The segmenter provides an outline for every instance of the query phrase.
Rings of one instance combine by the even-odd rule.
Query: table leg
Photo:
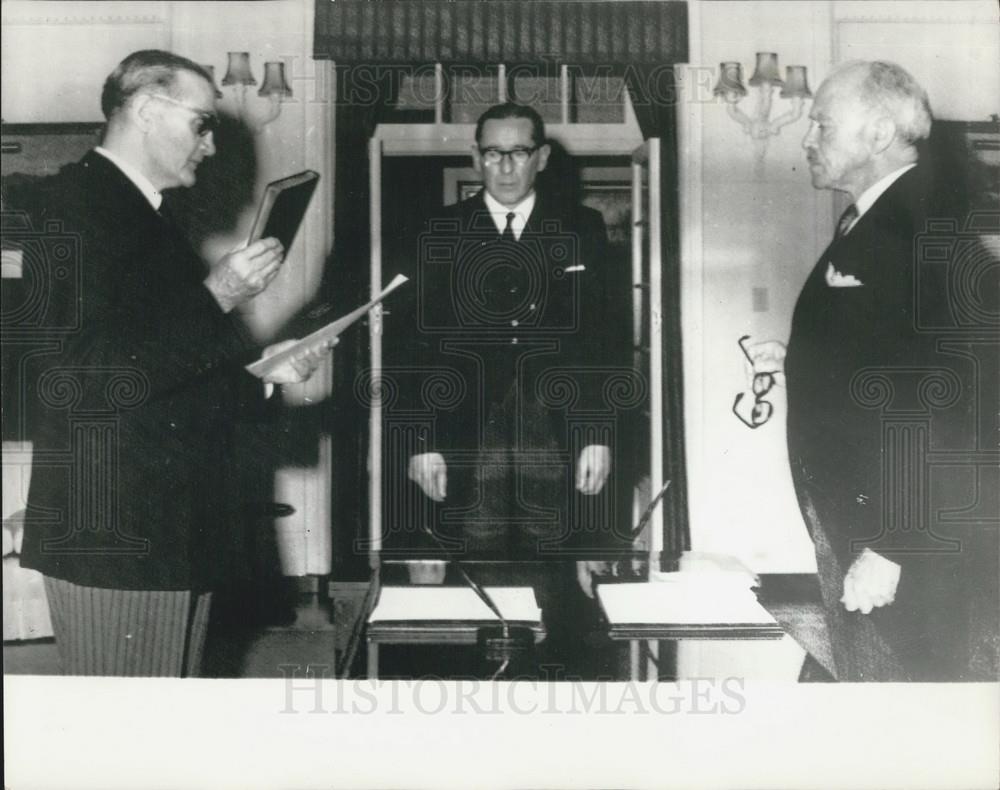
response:
[[[378,678],[378,652],[379,648],[377,643],[369,639],[367,642],[367,679],[374,680]]]
[[[640,640],[633,639],[629,641],[629,652],[630,678],[636,681],[640,680]]]

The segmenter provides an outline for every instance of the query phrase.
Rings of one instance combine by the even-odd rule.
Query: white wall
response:
[[[332,242],[334,157],[332,109],[328,99],[331,81],[327,79],[329,63],[312,61],[313,3],[308,0],[271,0],[267,2],[171,2],[170,30],[172,50],[205,64],[213,64],[219,83],[226,70],[228,50],[248,51],[254,75],[260,85],[264,61],[283,61],[294,96],[282,103],[281,114],[255,134],[258,192],[270,181],[308,168],[320,172],[321,186],[311,203],[305,224],[277,278],[264,294],[254,300],[243,316],[259,341],[264,343],[316,293]],[[319,461],[314,466],[279,469],[276,475],[274,499],[295,506],[296,514],[276,521],[284,571],[290,575],[330,572],[330,486],[332,443],[330,436],[316,437]],[[284,397],[291,405],[318,403],[330,392],[332,371],[329,365],[304,386],[284,388]],[[217,258],[247,234],[255,211],[252,202],[233,236],[212,239],[204,253],[209,260]],[[255,86],[247,90],[245,116],[252,123],[267,113],[268,101],[257,96]],[[222,109],[238,113],[234,89],[225,87]]]
[[[815,221],[818,214],[829,213],[829,195],[811,189],[800,144],[807,122],[804,116],[769,141],[762,164],[757,161],[754,145],[711,94],[719,62],[733,60],[743,63],[745,81],[752,75],[756,51],[777,51],[783,72],[785,65],[806,65],[813,89],[827,69],[829,58],[829,4],[821,2],[701,2],[692,9],[692,63],[711,73],[688,99],[695,102],[700,139],[698,149],[685,154],[700,161],[701,207],[689,220],[700,225],[701,247],[691,251],[697,262],[685,266],[684,289],[700,292],[695,322],[689,309],[684,315],[686,395],[692,541],[694,549],[736,554],[757,571],[802,571],[814,569],[811,546],[800,517],[790,481],[784,435],[784,387],[777,387],[767,396],[776,409],[769,423],[752,431],[730,412],[737,393],[749,390],[748,369],[736,340],[747,333],[751,342],[787,338],[789,320],[797,293],[812,265],[825,229]],[[786,111],[790,102],[775,97],[772,117]],[[753,111],[753,94],[740,104],[746,113]]]

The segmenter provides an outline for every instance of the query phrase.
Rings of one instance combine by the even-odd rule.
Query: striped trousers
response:
[[[828,630],[834,667],[827,667],[839,682],[906,682],[912,679],[899,660],[894,649],[883,637],[873,623],[873,618],[858,611],[848,612],[840,601],[846,572],[830,543],[826,529],[807,493],[802,492],[799,497],[805,502],[804,514],[809,523],[815,549],[818,577]]]
[[[44,580],[56,643],[65,675],[84,675],[148,677],[195,677],[199,675],[212,594],[187,591],[123,590],[89,587],[46,576]]]

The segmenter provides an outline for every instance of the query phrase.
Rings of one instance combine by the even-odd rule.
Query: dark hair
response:
[[[186,58],[161,50],[141,50],[131,54],[124,59],[107,78],[104,84],[101,97],[101,109],[108,120],[125,105],[132,96],[147,88],[156,87],[164,89],[167,94],[173,95],[177,72],[184,71],[192,73],[214,84],[211,75],[200,65]]]
[[[491,120],[526,119],[530,121],[532,126],[532,141],[534,145],[541,145],[545,143],[545,133],[544,122],[538,112],[529,106],[510,102],[495,105],[486,110],[479,118],[477,122],[475,136],[476,144],[480,141],[485,123]]]

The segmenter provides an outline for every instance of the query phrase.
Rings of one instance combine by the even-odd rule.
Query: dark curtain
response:
[[[397,85],[388,77],[370,78],[348,67],[337,65],[334,197],[334,243],[331,259],[326,267],[322,291],[325,302],[335,307],[332,315],[341,315],[369,299],[370,207],[368,144],[385,112],[395,104]],[[363,438],[367,434],[368,406],[355,390],[355,380],[369,365],[368,323],[366,319],[361,326],[343,335],[334,357],[334,385],[333,434],[338,447],[338,459],[333,476],[333,555],[336,566],[334,576],[339,579],[367,578],[367,552],[355,542],[367,534],[367,445]]]
[[[681,296],[677,165],[678,157],[676,128],[677,91],[672,66],[659,64],[655,66],[631,65],[624,70],[625,82],[644,138],[658,137],[661,141],[661,191],[663,215],[661,240],[662,271],[664,426],[663,446],[664,477],[673,481],[663,503],[665,528],[664,552],[667,557],[676,557],[690,546],[688,516],[684,433],[683,368],[680,306]]]
[[[687,7],[685,2],[592,2],[573,0],[371,0],[316,0],[314,51],[316,59],[331,59],[341,63],[396,64],[432,63],[504,63],[557,62],[586,65],[619,63],[666,64],[687,60]]]

